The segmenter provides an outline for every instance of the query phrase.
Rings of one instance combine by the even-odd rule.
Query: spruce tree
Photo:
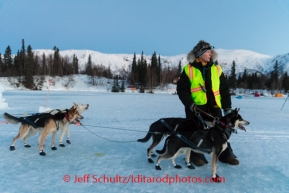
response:
[[[277,59],[273,68],[272,79],[274,83],[275,81],[275,86],[271,86],[273,87],[271,88],[278,89],[278,84],[279,86],[278,82],[279,84],[279,72],[278,74],[279,68],[278,61]]]
[[[247,79],[248,83],[247,87],[248,86],[247,88],[249,89],[253,89],[253,84],[254,84],[253,80],[253,76],[252,78],[253,74],[250,75],[249,74]]]
[[[158,83],[159,79],[158,78],[158,62],[156,52],[154,52],[151,58],[150,72],[151,86],[151,87],[155,87]]]
[[[243,71],[242,82],[246,83],[248,75],[247,73],[247,69],[245,67],[244,73]]]
[[[3,76],[2,68],[3,68],[2,56],[0,52],[0,76]]]
[[[25,63],[24,76],[25,77],[24,86],[29,89],[33,89],[34,88],[33,73],[33,56],[32,47],[29,45],[27,48],[27,55]]]
[[[142,53],[140,61],[139,59],[137,64],[138,66],[138,75],[140,87],[140,93],[144,93],[144,91],[147,81],[146,82],[147,74],[147,63],[145,59],[144,60],[143,51]]]
[[[124,80],[122,80],[122,83],[120,89],[121,92],[125,92]]]
[[[86,63],[86,67],[85,71],[87,75],[92,76],[93,75],[92,70],[92,64],[91,57],[89,54],[87,65]]]
[[[161,84],[162,76],[162,67],[160,55],[158,57],[158,62],[157,71],[158,77],[157,75],[158,79],[158,84]]]
[[[42,58],[42,63],[41,67],[42,71],[42,75],[47,75],[47,70],[46,57],[44,52],[43,51]]]
[[[2,70],[3,68],[3,72],[7,75],[5,76],[11,76],[11,71],[13,67],[12,53],[10,52],[12,52],[10,46],[8,46],[5,51],[4,56],[4,64]]]
[[[73,58],[73,63],[72,61],[73,69],[73,73],[75,74],[79,74],[79,68],[78,59],[75,55],[74,53]]]
[[[35,57],[34,55],[33,66],[33,75],[40,75],[40,70],[39,72],[40,68],[40,60],[38,55],[36,55]]]
[[[22,39],[22,45],[20,53],[20,57],[21,65],[20,71],[21,75],[24,75],[25,64],[26,60],[26,56],[25,43],[24,39]]]
[[[231,73],[229,77],[229,83],[228,81],[230,88],[235,89],[236,89],[236,72],[235,65],[235,61],[233,61],[231,71]]]
[[[52,75],[57,76],[61,76],[61,70],[62,72],[61,66],[61,62],[60,57],[59,50],[55,45],[53,49],[54,51],[53,66],[52,71],[53,69],[52,74]]]
[[[14,63],[13,69],[12,76],[16,75],[17,76],[21,76],[21,71],[20,73],[21,65],[20,54],[19,50],[18,50],[16,55],[15,55],[13,63]]]
[[[112,87],[112,90],[110,91],[115,92],[119,92],[120,89],[118,80],[118,76],[115,76],[114,79]]]
[[[151,90],[156,86],[157,86],[159,78],[158,80],[158,61],[157,57],[156,52],[154,52],[151,58],[151,63],[148,67],[147,71],[148,75],[148,80],[150,92],[154,92]]]
[[[289,91],[289,77],[287,72],[285,72],[283,76],[282,83],[282,87],[286,93]]]
[[[130,83],[135,86],[138,81],[138,70],[136,58],[136,54],[134,53],[132,64],[131,71]]]

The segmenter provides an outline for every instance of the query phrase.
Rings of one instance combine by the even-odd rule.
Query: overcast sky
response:
[[[33,49],[52,49],[56,45],[60,50],[75,49],[85,49],[108,53],[139,54],[143,51],[147,56],[155,53],[165,56],[171,56],[188,53],[202,38],[216,48],[229,49],[243,49],[273,56],[281,54],[289,53],[289,0],[20,0],[0,0],[0,53],[4,53],[9,44],[14,54],[21,49],[21,40],[25,39],[25,48],[30,44]]]

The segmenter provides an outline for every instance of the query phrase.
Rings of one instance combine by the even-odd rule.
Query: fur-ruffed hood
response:
[[[187,57],[188,64],[189,63],[195,62],[194,61],[196,58],[194,53],[192,49],[188,54]],[[217,52],[215,50],[211,50],[212,55],[211,60],[214,62],[217,60],[218,56]]]

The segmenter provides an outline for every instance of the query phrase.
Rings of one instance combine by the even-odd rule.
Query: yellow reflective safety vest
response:
[[[183,69],[189,78],[190,79],[191,87],[191,96],[195,104],[200,105],[205,105],[207,102],[207,97],[206,93],[203,89],[202,87],[206,88],[205,87],[205,82],[199,69],[194,67],[189,64],[187,64]],[[211,67],[211,71],[212,89],[216,103],[219,108],[222,108],[221,104],[220,87],[220,77],[222,73],[222,67],[218,65],[213,64]]]

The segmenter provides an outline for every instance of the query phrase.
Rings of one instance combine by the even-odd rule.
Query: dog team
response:
[[[193,119],[181,118],[163,118],[156,121],[150,125],[147,135],[142,139],[136,140],[139,142],[146,142],[152,137],[152,143],[147,150],[148,162],[150,163],[154,163],[151,157],[156,157],[153,153],[153,148],[155,147],[166,137],[163,149],[155,151],[160,155],[154,168],[161,171],[160,162],[165,159],[171,159],[175,168],[181,168],[181,166],[175,163],[175,158],[183,154],[186,154],[185,162],[188,168],[195,169],[190,162],[190,157],[191,151],[204,154],[211,153],[212,176],[215,181],[218,182],[218,176],[216,173],[217,159],[220,154],[227,147],[227,143],[230,137],[231,133],[236,132],[237,129],[245,130],[244,125],[249,125],[249,122],[243,119],[239,112],[240,109],[235,109],[230,113],[216,121],[200,123]],[[59,129],[61,131],[58,144],[62,147],[66,146],[62,143],[65,132],[67,138],[66,142],[70,145],[70,124],[79,123],[79,120],[83,119],[82,113],[88,110],[89,104],[78,104],[74,103],[70,109],[56,109],[28,116],[20,117],[15,117],[7,113],[4,113],[4,117],[8,123],[17,124],[21,122],[18,135],[14,138],[10,147],[11,151],[15,150],[15,144],[17,140],[23,138],[24,142],[24,147],[28,148],[31,147],[27,142],[28,138],[33,136],[37,133],[39,133],[38,139],[40,155],[45,156],[46,154],[43,149],[44,142],[48,135],[52,133],[51,149],[56,151],[55,142],[56,135]]]

